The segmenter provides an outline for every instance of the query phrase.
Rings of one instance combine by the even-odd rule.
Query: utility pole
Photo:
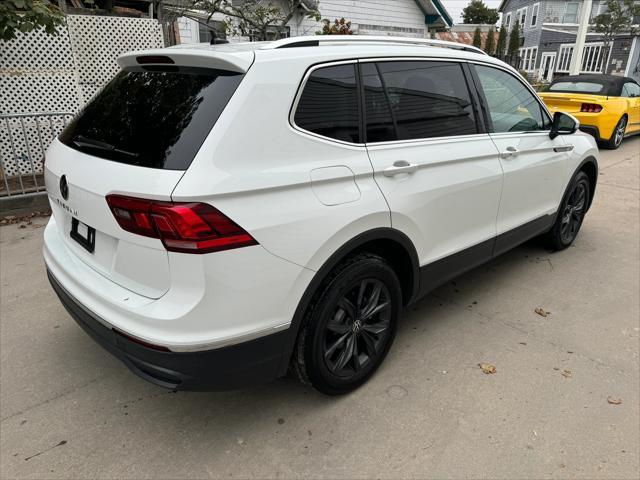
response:
[[[574,46],[569,69],[569,75],[577,75],[580,73],[586,36],[588,30],[591,10],[592,6],[592,0],[583,0],[579,17],[579,25],[576,38],[576,42]]]

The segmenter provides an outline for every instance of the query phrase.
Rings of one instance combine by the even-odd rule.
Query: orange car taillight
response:
[[[202,254],[253,245],[257,245],[257,241],[247,232],[211,205],[203,203],[181,203],[163,202],[117,195],[109,195],[105,198],[119,226],[129,232],[149,237],[161,239],[167,251]]]

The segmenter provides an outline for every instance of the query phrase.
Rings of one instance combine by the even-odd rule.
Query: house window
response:
[[[519,50],[520,59],[519,66],[520,69],[529,72],[534,71],[537,57],[538,47],[530,47],[528,48],[523,48]]]
[[[521,30],[524,29],[526,22],[527,7],[525,7],[525,8],[517,10],[516,15],[517,18],[520,25],[519,25]]]
[[[561,72],[568,72],[570,64],[572,54],[573,50],[573,45],[564,45],[560,47],[558,55],[558,59],[556,67],[556,71]]]
[[[537,3],[533,5],[531,19],[531,27],[535,27],[537,25],[537,21],[539,9],[539,3]]]
[[[580,69],[580,73],[603,73],[608,56],[608,52],[604,47],[603,43],[599,42],[585,44]],[[573,50],[573,45],[562,45],[559,50],[556,71],[561,72],[568,72],[570,67]]]
[[[567,23],[574,24],[578,23],[578,19],[579,7],[580,6],[579,2],[567,2],[565,12],[562,23]]]
[[[606,52],[603,43],[595,43],[591,44],[585,44],[582,60],[581,69],[581,73],[601,73],[603,72],[606,60]]]
[[[509,30],[511,25],[510,26],[511,20],[511,13],[508,13],[505,18],[505,20],[504,24],[507,29],[508,30]]]
[[[605,1],[601,1],[597,6],[596,15],[600,15],[605,13],[608,11],[608,7]]]
[[[290,37],[290,26],[284,26],[268,25],[266,32],[266,39],[262,37],[262,33],[254,29],[250,30],[249,35],[250,41],[259,41],[266,40],[271,41]]]

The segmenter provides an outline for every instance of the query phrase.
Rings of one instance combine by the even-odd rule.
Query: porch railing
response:
[[[4,197],[31,194],[45,191],[43,168],[44,164],[44,155],[50,143],[66,126],[74,114],[69,112],[53,112],[51,113],[7,114],[0,114],[0,197]]]

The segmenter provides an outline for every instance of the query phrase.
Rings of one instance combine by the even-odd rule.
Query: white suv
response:
[[[576,119],[558,112],[553,118],[528,84],[512,68],[472,47],[447,42],[383,37],[305,37],[261,43],[191,46],[130,53],[119,58],[120,71],[68,126],[47,152],[45,176],[53,214],[45,232],[44,256],[53,288],[76,321],[99,343],[123,361],[136,374],[156,384],[177,389],[226,389],[274,379],[289,371],[326,394],[339,394],[359,386],[373,374],[390,348],[403,309],[435,287],[539,234],[545,234],[556,250],[572,244],[593,197],[597,178],[597,147],[592,137],[579,131]]]

